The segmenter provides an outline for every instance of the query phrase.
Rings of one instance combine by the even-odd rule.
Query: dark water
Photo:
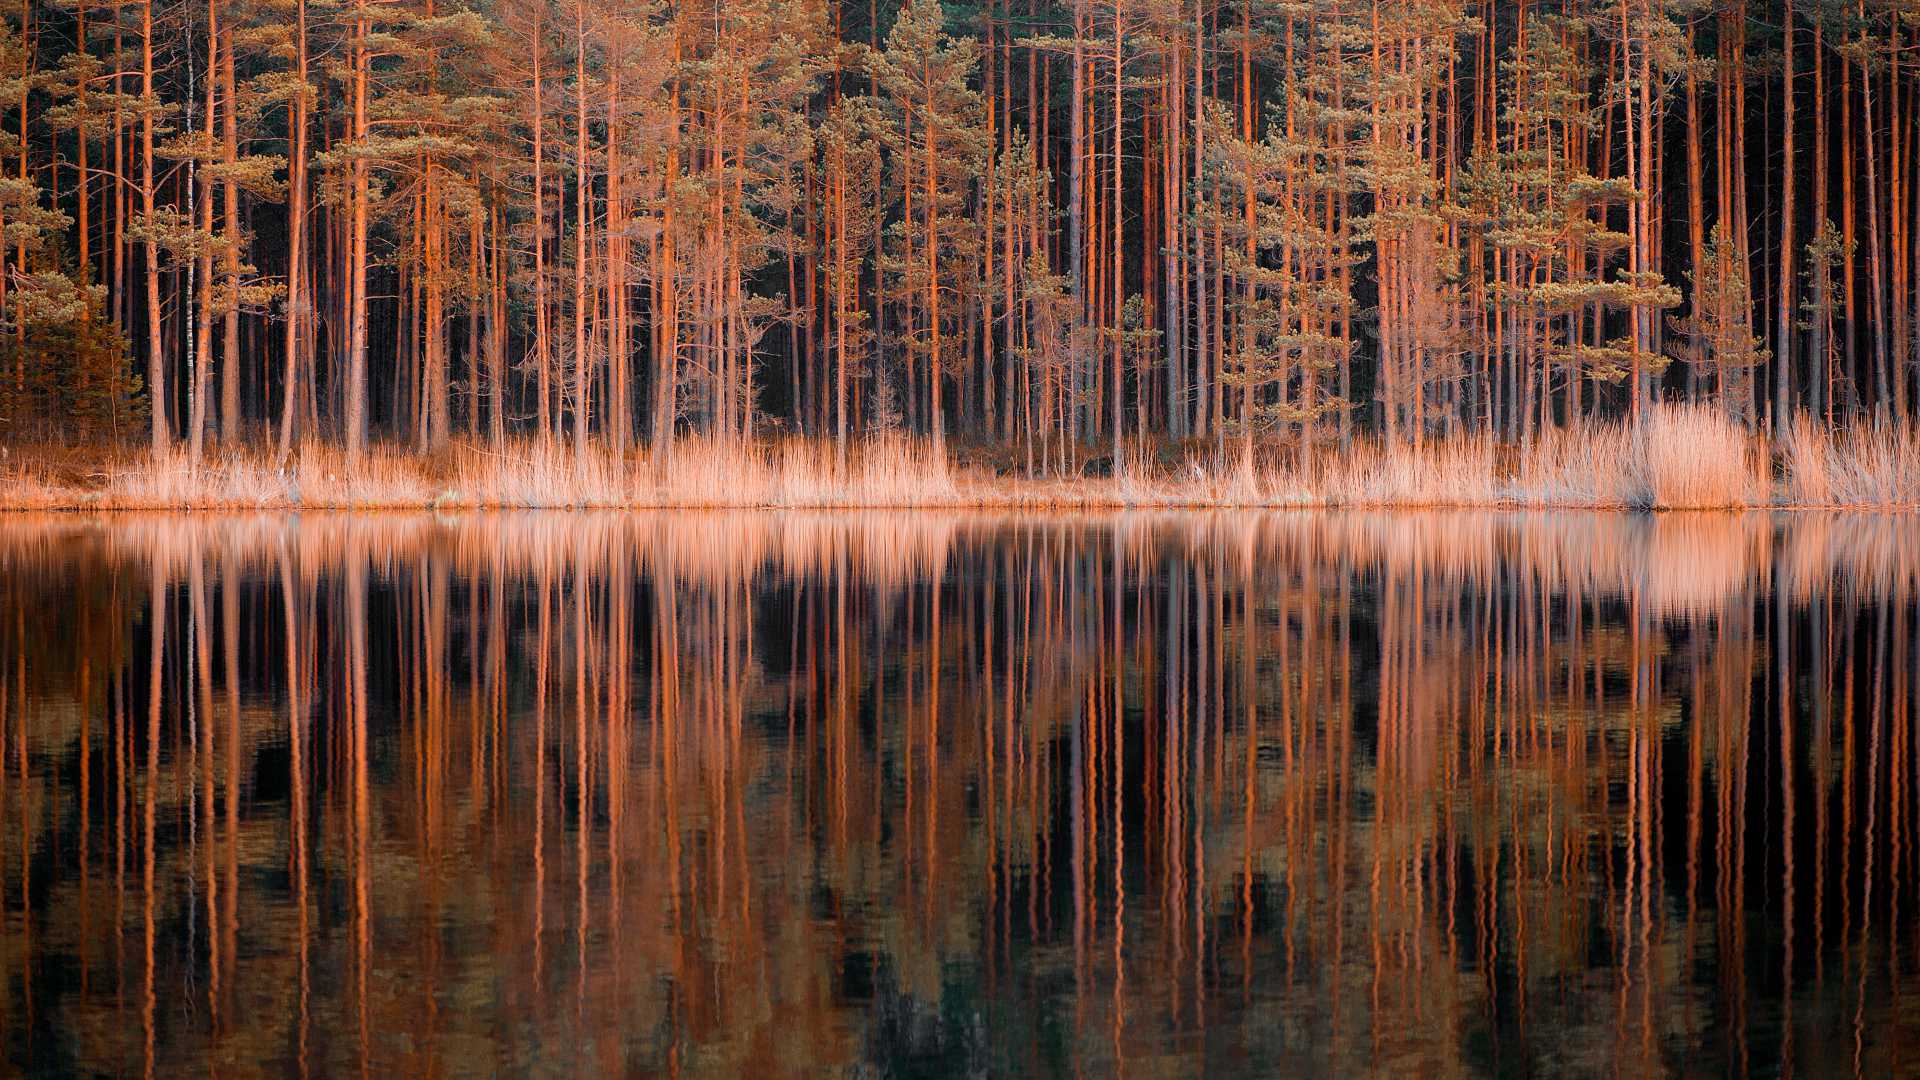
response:
[[[0,529],[0,1072],[149,1075],[800,1074],[1915,1075],[1920,1061],[1920,753],[1915,744],[1920,518],[1392,514],[1144,515],[1092,518],[686,514],[607,516],[10,519]]]

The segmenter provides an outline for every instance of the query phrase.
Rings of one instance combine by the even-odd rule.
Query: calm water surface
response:
[[[1920,1068],[1919,518],[1907,517],[1396,514],[1134,515],[1087,518],[795,515],[12,518],[0,522],[0,1072],[139,1075],[818,1074],[1914,1075]]]

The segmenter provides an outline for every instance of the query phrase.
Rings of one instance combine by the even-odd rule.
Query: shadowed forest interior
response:
[[[453,440],[660,451],[690,432],[729,441],[789,432],[823,440],[890,432],[997,447],[1028,472],[1064,472],[1176,441],[1226,454],[1374,438],[1393,444],[1466,431],[1517,443],[1605,418],[1635,421],[1653,401],[1699,400],[1778,440],[1802,413],[1828,426],[1910,423],[1920,348],[1920,28],[1909,5],[1878,0],[886,0],[7,0],[0,22],[0,432],[9,443],[142,443],[199,458],[210,442],[259,450],[324,439],[356,460],[372,438],[431,452]]]
[[[1913,739],[1920,657],[1914,518],[1863,515],[1123,514],[1060,519],[917,513],[13,518],[0,533],[0,1057],[29,1073],[175,1074],[217,1060],[280,1075],[523,1071],[996,1073],[1171,1071],[1904,1075],[1920,1058],[1910,999],[1920,975],[1920,762]]]

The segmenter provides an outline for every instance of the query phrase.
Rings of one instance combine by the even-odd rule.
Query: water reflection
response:
[[[10,1070],[160,1075],[201,1070],[279,1074],[964,1072],[1909,1073],[1920,1066],[1920,814],[1914,725],[1920,520],[1896,517],[1397,515],[1145,515],[1079,519],[810,515],[15,519],[0,525],[0,1038]]]

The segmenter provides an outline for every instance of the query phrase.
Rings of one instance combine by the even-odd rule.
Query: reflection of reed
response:
[[[1894,517],[1475,515],[1115,515],[1069,519],[811,514],[20,520],[0,533],[1,868],[6,1030],[64,1029],[78,1070],[161,1074],[215,1059],[304,1074],[471,1071],[542,1058],[579,1070],[806,1071],[904,1059],[1010,1072],[1044,1067],[1061,1052],[1104,1072],[1129,1059],[1219,1053],[1274,1070],[1482,1069],[1490,1048],[1515,1068],[1663,1070],[1681,1052],[1742,1072],[1775,1058],[1886,1075],[1914,1064],[1898,1009],[1920,966],[1914,926],[1916,522]]]

